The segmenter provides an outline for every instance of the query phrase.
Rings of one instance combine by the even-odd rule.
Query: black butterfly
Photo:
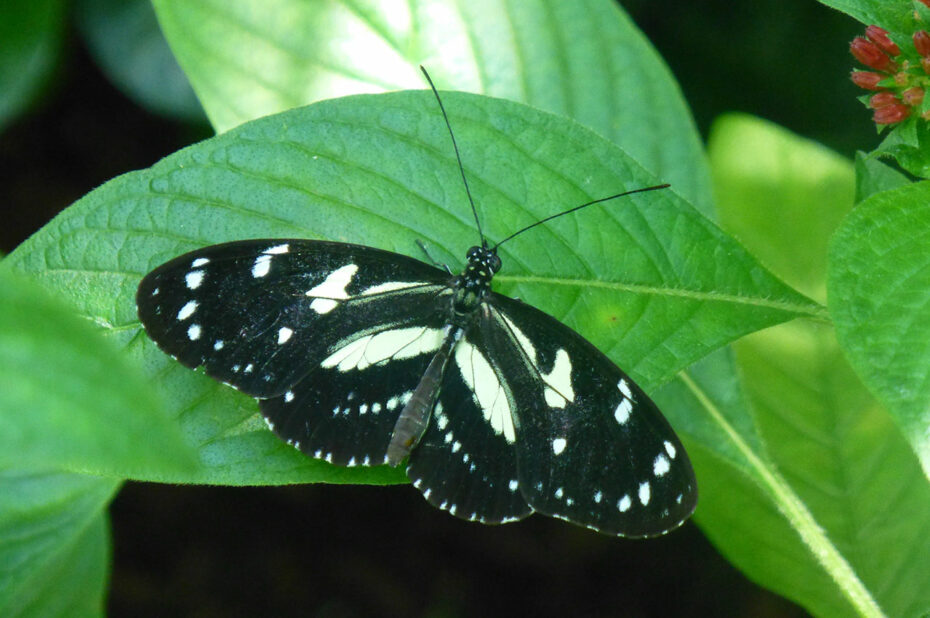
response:
[[[637,537],[659,535],[679,526],[695,509],[697,494],[695,478],[684,448],[656,406],[634,382],[594,346],[555,319],[526,304],[491,291],[489,282],[502,265],[495,246],[488,246],[478,225],[483,244],[468,249],[465,271],[458,275],[403,255],[354,244],[304,240],[249,240],[215,245],[180,256],[155,269],[142,280],[137,293],[138,314],[148,334],[165,351],[190,368],[204,366],[206,374],[258,399],[261,411],[274,433],[310,456],[341,466],[397,465],[407,460],[407,475],[430,503],[459,517],[491,524],[518,520],[536,511],[610,534]]]

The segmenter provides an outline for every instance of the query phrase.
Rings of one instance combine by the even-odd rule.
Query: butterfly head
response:
[[[456,279],[454,284],[455,292],[453,304],[457,313],[466,314],[474,310],[490,290],[490,282],[494,275],[501,267],[501,260],[494,249],[483,246],[473,246],[468,251],[466,255],[467,262],[464,270]]]

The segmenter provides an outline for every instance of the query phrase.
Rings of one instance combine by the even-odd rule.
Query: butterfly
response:
[[[137,292],[138,315],[147,333],[161,349],[189,368],[203,367],[207,375],[257,399],[262,414],[273,433],[309,456],[342,466],[404,465],[411,482],[431,504],[460,518],[490,524],[517,521],[537,512],[616,536],[653,537],[678,527],[692,514],[697,502],[696,478],[681,442],[654,403],[636,383],[587,340],[545,312],[491,290],[492,279],[502,266],[497,247],[515,236],[549,220],[602,201],[667,186],[648,187],[596,200],[541,220],[492,245],[483,236],[449,120],[438,93],[424,70],[448,127],[482,242],[468,250],[461,274],[403,255],[357,244],[299,239],[254,239],[209,246],[172,259],[143,277]]]

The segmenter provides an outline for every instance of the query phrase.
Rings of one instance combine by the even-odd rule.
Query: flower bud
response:
[[[923,88],[917,87],[913,87],[902,92],[901,97],[902,101],[906,104],[915,107],[919,106],[923,100],[924,96],[924,92]]]
[[[925,57],[921,59],[921,65],[923,69],[926,74],[930,75],[930,58]]]
[[[887,76],[878,73],[865,71],[853,71],[850,77],[852,82],[861,88],[868,90],[881,90],[884,89],[877,84]]]
[[[930,33],[921,30],[914,33],[913,40],[917,52],[924,58],[930,57]]]
[[[866,36],[882,50],[891,56],[896,56],[901,53],[899,48],[888,36],[888,32],[882,28],[875,25],[871,25],[866,28],[865,32]]]
[[[869,105],[873,108],[877,109],[891,105],[900,104],[897,98],[892,92],[880,92],[869,98]]]
[[[908,117],[910,113],[910,108],[900,103],[888,105],[875,109],[873,116],[873,121],[877,124],[885,125],[894,124],[902,121]]]
[[[850,45],[850,51],[855,58],[863,64],[871,68],[882,71],[889,69],[892,64],[891,59],[874,43],[862,37],[855,37]]]

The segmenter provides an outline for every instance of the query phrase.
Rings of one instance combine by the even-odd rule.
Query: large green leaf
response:
[[[572,118],[620,145],[655,175],[675,185],[678,191],[707,214],[711,206],[708,175],[700,140],[676,82],[653,48],[613,0],[472,0],[466,3],[455,0],[242,0],[232,3],[219,0],[154,0],[156,11],[168,40],[218,132],[248,120],[323,99],[353,94],[425,87],[416,65],[425,64],[440,87],[506,98]]]
[[[130,472],[134,475],[158,474],[159,470],[189,471],[195,467],[194,454],[160,407],[154,394],[138,371],[88,324],[31,283],[0,269],[0,467],[56,469],[116,476]],[[71,293],[81,295],[85,289],[76,287]]]
[[[50,79],[59,54],[64,32],[65,4],[63,0],[6,0],[0,4],[0,130],[26,109],[41,89]]]
[[[922,182],[874,194],[850,213],[834,237],[830,253],[829,301],[840,341],[851,362],[865,382],[894,415],[921,461],[928,478],[930,474],[930,320],[930,182]]]
[[[201,447],[202,471],[177,479],[227,483],[299,482],[312,480],[385,482],[402,480],[400,472],[378,469],[339,469],[305,458],[281,444],[254,418],[255,403],[171,362],[140,335],[133,295],[141,276],[158,264],[185,251],[216,242],[249,237],[305,237],[357,242],[420,256],[414,241],[425,238],[437,259],[457,266],[467,247],[478,240],[446,129],[431,94],[420,91],[344,98],[261,119],[168,157],[152,168],[120,177],[85,197],[13,253],[8,259],[78,305],[83,314],[104,326],[154,373],[188,438]],[[500,248],[505,267],[496,280],[501,291],[521,297],[574,327],[651,388],[701,357],[745,333],[798,316],[820,315],[822,308],[776,280],[734,241],[671,190],[635,195],[557,220],[519,237]],[[511,102],[450,92],[445,102],[457,135],[486,234],[492,241],[560,209],[630,188],[650,185],[656,179],[617,147],[571,121]]]
[[[109,537],[104,509],[118,486],[118,481],[68,474],[47,474],[5,470],[0,473],[0,614],[7,617],[91,616],[103,615],[105,585],[109,567]]]
[[[830,326],[807,321],[783,325],[752,335],[735,344],[737,367],[749,398],[743,402],[718,379],[706,379],[696,369],[682,377],[696,404],[730,430],[716,441],[703,436],[699,447],[686,442],[698,468],[702,497],[697,514],[698,521],[716,545],[753,579],[795,600],[819,616],[913,616],[930,610],[930,541],[925,532],[930,523],[930,489],[917,461],[886,411],[874,401],[843,358]],[[722,223],[762,255],[771,256],[777,272],[817,297],[825,292],[826,250],[832,229],[852,207],[854,188],[851,163],[811,143],[761,121],[738,116],[719,120],[712,133],[710,151]],[[688,407],[681,407],[674,414],[688,414]]]

